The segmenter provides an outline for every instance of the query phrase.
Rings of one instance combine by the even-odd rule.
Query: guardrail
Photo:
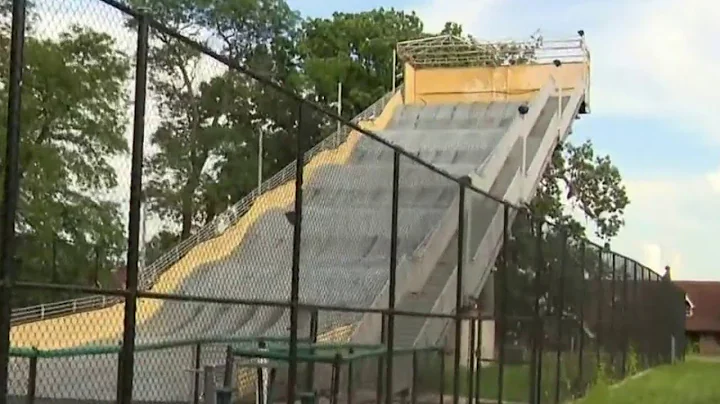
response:
[[[527,39],[517,40],[485,41],[450,35],[442,35],[400,42],[397,46],[398,55],[405,60],[418,67],[431,67],[467,65],[480,66],[494,66],[514,64],[518,59],[529,59],[534,64],[552,64],[556,59],[564,63],[590,63],[590,54],[583,31],[579,31],[577,37],[571,38],[546,38],[539,33]]]
[[[183,257],[194,247],[221,234],[226,229],[236,223],[250,208],[259,196],[293,179],[295,174],[295,162],[291,162],[281,170],[264,182],[259,189],[255,189],[188,238],[182,241],[162,255],[150,265],[142,269],[139,275],[138,285],[140,289],[147,290],[151,289],[158,277]],[[13,309],[11,320],[13,325],[60,316],[105,308],[122,302],[124,298],[96,295],[79,298]],[[305,155],[306,162],[322,151],[336,148],[345,141],[351,131],[349,127],[343,126],[307,151]],[[399,85],[394,92],[389,92],[352,119],[353,124],[368,120],[378,117],[394,94],[402,91],[403,86]]]

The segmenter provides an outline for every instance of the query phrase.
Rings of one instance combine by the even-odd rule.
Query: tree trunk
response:
[[[193,212],[192,195],[187,195],[183,196],[182,209],[182,221],[181,240],[185,240],[190,236],[192,225]]]

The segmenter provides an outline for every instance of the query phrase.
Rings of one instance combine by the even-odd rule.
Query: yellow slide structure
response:
[[[124,304],[118,304],[107,308],[19,325],[11,329],[11,347],[34,347],[40,349],[53,349],[66,348],[115,339],[120,340],[123,328]],[[220,260],[228,256],[239,247],[248,231],[268,210],[289,206],[294,200],[294,182],[291,181],[261,195],[254,203],[247,213],[221,235],[196,246],[158,278],[152,290],[158,293],[173,293],[198,268],[205,264]],[[363,135],[354,131],[349,134],[344,143],[335,149],[319,152],[305,167],[304,174],[306,181],[312,178],[318,168],[330,164],[341,165],[347,162],[359,140]],[[396,107],[402,103],[402,95],[398,91],[389,101],[380,115],[371,121],[360,122],[360,126],[369,130],[382,130],[390,120]],[[137,324],[141,325],[157,314],[164,301],[157,299],[138,299]],[[345,326],[341,330],[330,332],[327,336],[344,335]]]

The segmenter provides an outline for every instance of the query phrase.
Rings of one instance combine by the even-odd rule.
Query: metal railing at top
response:
[[[406,41],[397,44],[398,55],[405,61],[416,67],[428,67],[493,66],[513,64],[521,60],[536,64],[552,64],[556,59],[564,63],[590,63],[590,53],[584,35],[564,39],[546,38],[540,35],[534,36],[527,40],[482,41],[474,39],[445,35]]]
[[[248,211],[258,197],[267,192],[293,179],[295,174],[295,162],[293,161],[267,180],[263,182],[260,188],[255,189],[209,223],[202,227],[190,237],[184,240],[163,254],[151,264],[141,270],[139,274],[138,287],[143,290],[151,289],[158,277],[171,267],[183,257],[193,248],[201,243],[218,236],[226,229],[234,224]],[[11,320],[13,325],[54,317],[100,309],[120,303],[125,299],[118,297],[94,295],[79,298],[13,309]],[[348,126],[341,126],[338,130],[324,139],[306,152],[305,157],[306,162],[322,151],[336,148],[345,141],[351,131]],[[352,123],[357,123],[375,118],[380,115],[392,97],[403,89],[402,85],[396,88],[395,92],[389,92],[352,119]]]

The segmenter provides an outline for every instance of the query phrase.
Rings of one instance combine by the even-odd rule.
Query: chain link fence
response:
[[[403,105],[403,87],[387,94],[351,120],[342,119],[310,101],[314,94],[297,95],[291,68],[268,56],[285,50],[265,46],[287,27],[274,27],[248,46],[245,21],[232,14],[220,19],[210,7],[179,15],[159,2],[37,0],[27,7],[27,21],[13,21],[25,36],[24,66],[23,109],[10,114],[22,126],[22,178],[18,198],[15,275],[4,271],[1,293],[15,302],[43,303],[2,312],[10,347],[0,346],[0,359],[8,358],[8,372],[0,377],[10,401],[213,403],[229,391],[233,400],[362,402],[438,402],[462,395],[470,401],[560,402],[580,396],[599,377],[621,379],[646,368],[680,359],[684,350],[684,299],[679,289],[641,264],[587,241],[568,227],[548,224],[506,201],[523,200],[525,157],[533,168],[547,156],[536,156],[560,113],[547,84],[532,122],[518,118],[520,102],[471,102],[455,105]],[[2,46],[11,54],[10,14],[3,8]],[[527,157],[519,139],[523,135],[532,146]],[[4,80],[17,90],[19,78],[13,74]],[[564,121],[571,122],[575,112],[566,107]],[[112,273],[122,261],[131,265]],[[211,20],[223,25],[199,26]]]

